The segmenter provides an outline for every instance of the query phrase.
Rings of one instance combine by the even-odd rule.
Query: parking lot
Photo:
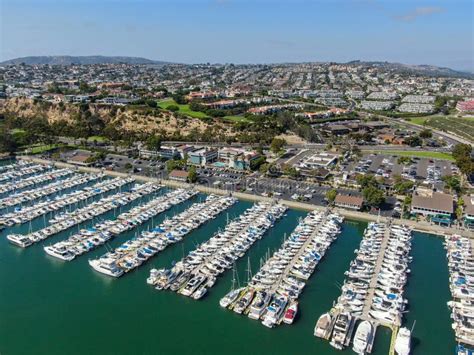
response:
[[[457,173],[457,169],[450,161],[429,159],[425,158],[411,158],[411,162],[404,164],[398,162],[400,157],[396,156],[376,154],[370,154],[364,156],[359,162],[351,164],[345,169],[349,172],[368,174],[373,174],[380,177],[391,179],[398,175],[406,179],[421,182],[428,184],[433,184],[439,188],[443,187],[442,177],[455,174]]]
[[[242,172],[231,171],[228,169],[219,168],[215,167],[208,167],[204,168],[197,168],[198,178],[198,183],[202,185],[206,185],[212,187],[221,188],[229,190],[234,191],[240,190],[241,187],[246,175]]]
[[[327,192],[332,189],[331,187],[309,182],[303,182],[294,180],[278,178],[273,179],[257,176],[255,177],[249,177],[246,182],[246,192],[266,196],[273,196],[284,199],[299,200],[319,205],[326,205],[325,197]],[[337,192],[344,194],[360,195],[360,191],[349,189],[339,189],[338,187]]]
[[[241,172],[219,167],[197,167],[198,184],[230,191],[240,191],[261,196],[274,197],[289,200],[296,200],[323,206],[327,205],[326,194],[332,187],[317,183],[281,178],[273,178],[265,177],[258,173]],[[413,164],[406,166],[397,163],[397,157],[377,155],[372,154],[365,157],[351,168],[358,172],[369,173],[386,177],[397,174],[420,175],[424,173],[425,179],[435,179],[448,174],[451,170],[451,163],[442,161],[432,163],[427,159],[414,160]],[[95,166],[110,170],[127,173],[134,173],[163,179],[167,178],[166,163],[134,158],[116,154],[107,154],[104,160],[94,164]],[[368,213],[379,213],[384,216],[392,216],[395,198],[388,198],[381,211],[375,210]],[[343,188],[336,188],[339,194],[362,195],[358,190]],[[75,155],[74,150],[63,154],[61,158],[65,160]],[[303,159],[312,151],[306,151],[305,154],[299,155],[297,160]]]

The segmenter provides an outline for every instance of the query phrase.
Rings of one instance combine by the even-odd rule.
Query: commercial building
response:
[[[467,196],[463,196],[464,205],[463,216],[464,225],[470,229],[474,229],[474,195],[465,195]]]
[[[299,163],[298,167],[303,168],[310,169],[314,169],[322,167],[327,168],[336,164],[339,155],[325,152],[317,152],[307,156]]]
[[[374,92],[370,93],[367,97],[367,99],[372,100],[394,100],[398,98],[400,96],[395,92],[388,92],[380,91],[378,92]]]
[[[159,156],[164,159],[174,159],[180,157],[180,153],[176,147],[172,146],[161,146],[160,150],[159,151]]]
[[[432,104],[416,103],[404,103],[398,107],[398,111],[402,112],[411,113],[430,113],[434,111],[434,105]]]
[[[251,151],[247,151],[242,149],[230,148],[221,148],[218,153],[218,164],[225,166],[232,169],[239,170],[250,170],[253,161],[261,157],[261,155],[255,152]]]
[[[412,195],[411,213],[425,216],[430,218],[432,221],[447,224],[449,224],[454,210],[453,201],[453,196],[445,193],[433,191],[429,189],[424,189],[418,188]]]
[[[402,102],[412,103],[427,104],[431,104],[435,102],[435,96],[423,95],[406,95],[402,100]]]
[[[187,152],[188,158],[188,163],[194,165],[205,166],[206,164],[210,164],[216,161],[218,157],[218,153],[217,150],[213,149],[212,149],[203,148],[192,151]]]
[[[89,159],[93,156],[90,152],[86,151],[77,151],[77,153],[69,158],[66,162],[70,164],[76,165],[79,166],[84,166],[86,167],[92,165],[92,163]]]
[[[359,196],[350,195],[344,194],[337,194],[337,195],[334,202],[337,207],[346,208],[354,210],[358,210],[358,211],[362,209],[364,202],[363,197]]]
[[[474,112],[474,100],[469,100],[467,101],[459,101],[456,106],[456,109],[461,112]]]
[[[179,170],[173,170],[169,175],[169,179],[172,180],[183,182],[186,182],[188,178],[189,173],[187,171]]]

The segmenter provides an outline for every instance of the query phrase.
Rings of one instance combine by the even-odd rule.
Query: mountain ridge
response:
[[[170,62],[149,59],[144,57],[124,56],[105,56],[101,55],[79,56],[60,55],[56,56],[28,56],[15,58],[0,62],[0,65],[18,65],[23,63],[27,65],[62,65],[66,66],[75,64],[82,65],[107,64],[118,64],[122,63],[134,65],[159,65],[174,64]],[[446,76],[457,77],[474,78],[474,73],[434,65],[424,64],[406,64],[394,62],[382,61],[354,60],[346,62],[334,62],[330,61],[324,62],[320,62],[314,61],[305,63],[315,63],[326,64],[333,63],[338,64],[386,67],[387,69],[396,70],[401,72],[422,74],[434,76]],[[300,64],[298,63],[268,63],[268,65],[289,64]]]
[[[23,63],[29,65],[68,65],[77,64],[81,65],[104,64],[118,64],[122,63],[129,64],[166,64],[169,62],[152,60],[143,57],[123,56],[104,56],[100,55],[82,56],[76,56],[63,55],[59,56],[30,56],[15,58],[1,62],[2,65],[17,65]]]

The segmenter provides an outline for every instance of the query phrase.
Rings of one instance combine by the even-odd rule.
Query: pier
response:
[[[398,334],[399,328],[398,326],[391,326],[391,339],[390,344],[389,355],[395,355],[395,347],[396,339]]]
[[[452,301],[448,302],[451,312],[451,317],[453,321],[452,325],[454,330],[456,341],[459,344],[473,348],[474,346],[474,339],[472,335],[474,327],[468,322],[472,317],[468,306],[473,303],[471,297],[473,287],[465,280],[473,277],[474,273],[471,268],[466,267],[470,264],[472,264],[474,248],[474,240],[453,235],[451,236],[446,236],[446,246],[449,272],[451,277],[449,285],[452,297]]]
[[[270,294],[274,294],[277,290],[280,285],[281,281],[288,276],[295,263],[297,262],[301,255],[303,255],[307,248],[313,241],[314,237],[318,235],[320,232],[319,228],[327,221],[327,215],[325,215],[321,222],[316,226],[311,234],[303,244],[296,254],[291,260],[286,267],[281,275],[268,291]]]
[[[390,236],[390,225],[386,225],[385,228],[381,246],[375,266],[371,281],[369,287],[368,292],[363,309],[362,314],[359,318],[361,320],[368,320],[374,322],[372,318],[370,318],[369,313],[371,309],[373,297],[374,297],[374,293],[376,289],[377,281],[378,274],[380,273],[383,263],[383,261]],[[386,324],[381,324],[390,327],[390,325]]]

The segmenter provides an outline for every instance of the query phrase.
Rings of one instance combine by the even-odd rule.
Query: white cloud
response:
[[[394,16],[394,19],[399,20],[397,21],[410,22],[415,21],[417,18],[445,12],[445,9],[440,7],[418,7],[413,10],[403,15],[400,15]]]

